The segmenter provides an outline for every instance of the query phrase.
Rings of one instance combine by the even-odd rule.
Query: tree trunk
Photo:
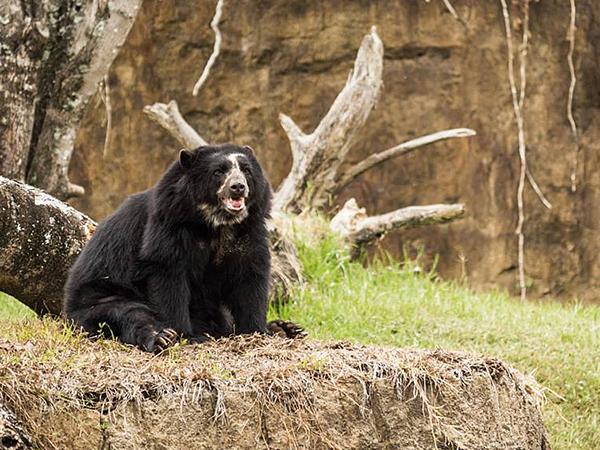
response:
[[[35,185],[62,199],[83,194],[83,189],[70,183],[67,175],[76,133],[86,105],[97,90],[99,82],[103,79],[132,25],[142,0],[51,0],[25,1],[9,0],[7,5],[0,6],[0,94],[3,98],[0,107],[0,174]]]
[[[44,48],[48,38],[48,30],[46,25],[47,9],[47,1],[36,7],[33,1],[7,0],[0,8],[0,70],[0,173],[10,178],[20,180],[25,179],[38,92],[39,70],[42,63]]]
[[[85,215],[40,190],[0,176],[0,290],[12,295],[39,314],[59,314],[61,309],[64,283],[67,277],[68,270],[95,229],[95,223]]]

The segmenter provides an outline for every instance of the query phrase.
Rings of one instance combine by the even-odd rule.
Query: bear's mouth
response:
[[[225,198],[223,202],[226,209],[231,212],[236,213],[238,213],[242,211],[246,208],[246,204],[245,199],[244,197],[235,198],[229,197],[230,198]]]

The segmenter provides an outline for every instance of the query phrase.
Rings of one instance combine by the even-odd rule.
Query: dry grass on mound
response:
[[[426,351],[355,345],[342,342],[295,341],[263,336],[234,337],[199,346],[180,345],[161,355],[153,356],[111,341],[90,342],[55,321],[34,321],[12,325],[10,340],[0,341],[0,403],[14,412],[38,448],[104,449],[301,448],[397,448],[462,450],[473,449],[549,449],[540,414],[540,394],[535,382],[498,360],[460,352]]]

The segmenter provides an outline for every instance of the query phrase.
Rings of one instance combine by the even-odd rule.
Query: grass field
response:
[[[460,284],[436,280],[435,275],[418,273],[415,264],[376,260],[367,268],[350,260],[334,238],[328,237],[312,245],[310,236],[301,236],[298,243],[308,282],[304,289],[298,289],[296,301],[270,313],[304,324],[313,339],[342,339],[358,342],[410,347],[461,349],[502,358],[526,373],[534,372],[536,378],[547,389],[545,415],[554,450],[594,450],[600,448],[600,308],[555,302],[523,303],[497,292],[476,294]],[[32,313],[0,293],[0,318],[16,320]]]
[[[600,450],[600,308],[546,301],[542,303],[523,303],[499,292],[477,294],[458,283],[437,281],[433,274],[420,274],[415,272],[416,265],[389,260],[373,262],[368,268],[351,261],[333,237],[312,246],[308,235],[298,241],[300,256],[304,264],[308,281],[307,286],[297,293],[298,300],[272,313],[303,324],[314,339],[343,339],[357,342],[409,347],[459,349],[482,353],[504,359],[523,372],[530,373],[546,388],[545,418],[554,450]]]

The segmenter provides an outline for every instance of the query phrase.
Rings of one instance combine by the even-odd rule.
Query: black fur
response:
[[[271,188],[251,148],[226,145],[202,147],[191,152],[183,151],[153,188],[129,197],[116,212],[101,223],[71,269],[65,289],[63,315],[90,333],[114,337],[148,351],[157,351],[172,344],[178,335],[196,342],[233,333],[267,332],[267,313],[270,260],[266,222],[270,212]],[[240,169],[247,182],[246,215],[243,219],[234,217],[224,210],[217,192],[233,162],[227,156],[241,152]]]

